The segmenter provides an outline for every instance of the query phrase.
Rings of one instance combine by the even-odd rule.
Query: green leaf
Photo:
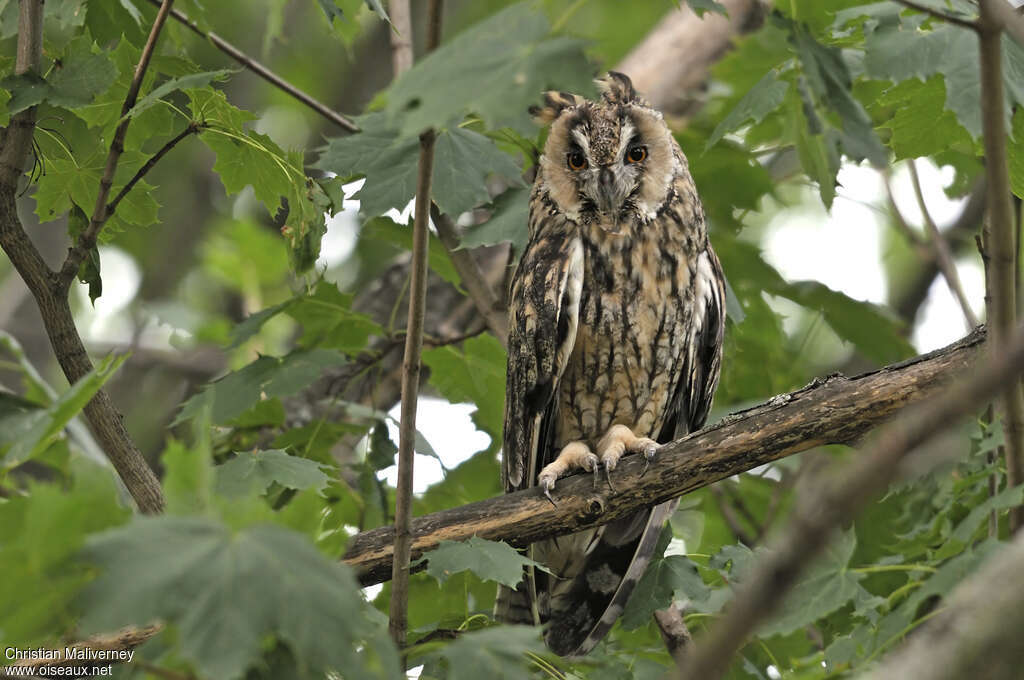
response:
[[[439,547],[424,554],[415,564],[427,562],[426,572],[440,583],[444,583],[451,575],[467,570],[472,572],[481,579],[492,581],[514,588],[523,578],[525,567],[532,567],[545,571],[549,571],[538,563],[525,557],[506,543],[487,540],[475,536],[463,542],[442,540]]]
[[[46,408],[8,416],[0,420],[0,452],[4,452],[0,462],[4,468],[13,467],[43,452],[75,415],[79,413],[124,362],[128,355],[117,357],[111,355],[100,361],[97,365]]]
[[[76,206],[89,216],[94,208],[106,162],[106,151],[98,150],[88,156],[70,159],[54,158],[47,163],[45,174],[40,180],[34,196],[36,203],[36,213],[43,222],[55,220]],[[158,223],[159,205],[153,196],[154,187],[141,179],[119,204],[115,213],[108,219],[100,236],[100,242],[107,242],[117,234],[131,227],[147,227]],[[115,174],[110,196],[115,196],[149,158],[138,151],[125,151],[122,155]]]
[[[506,242],[510,242],[515,253],[521,253],[528,239],[529,189],[516,187],[505,191],[494,200],[492,216],[485,222],[467,229],[460,242],[460,248],[473,248],[483,246],[491,246]]]
[[[83,35],[71,42],[61,59],[54,67],[52,74],[45,81],[37,76],[28,74],[9,77],[0,82],[0,87],[10,91],[12,97],[8,103],[8,112],[12,114],[46,101],[57,107],[75,108],[89,104],[98,95],[107,91],[117,78],[118,71],[105,54],[94,53],[95,46],[87,35]]]
[[[856,533],[849,529],[830,543],[823,555],[814,561],[797,584],[787,595],[780,610],[758,628],[758,635],[765,636],[786,634],[804,627],[824,617],[846,604],[857,594],[860,575],[848,570],[847,566],[856,546]]]
[[[686,2],[698,17],[703,17],[705,13],[712,12],[720,14],[724,16],[729,16],[725,7],[715,0],[686,0]]]
[[[962,126],[976,139],[982,135],[980,96],[979,60],[977,36],[963,28],[935,21],[930,30],[923,30],[908,22],[873,32],[865,41],[865,68],[870,76],[899,83],[912,77],[924,81],[937,74],[941,74],[945,81],[946,96],[945,107],[954,113]],[[1004,76],[1006,87],[1005,116],[1009,120],[1014,103],[1024,103],[1024,87],[1020,80],[1024,73],[1024,51],[1004,35],[1003,55],[1006,66]]]
[[[93,246],[87,253],[80,266],[77,275],[79,281],[88,285],[90,302],[95,306],[95,300],[102,295],[102,281],[100,273],[100,260],[98,246]],[[72,205],[68,218],[68,234],[75,243],[87,228],[90,220],[78,205]]]
[[[274,483],[287,488],[299,490],[313,489],[320,495],[332,479],[324,471],[327,467],[314,461],[290,455],[282,450],[273,449],[269,450],[237,453],[235,457],[216,467],[216,491],[224,496],[239,496],[254,491],[263,493]]]
[[[492,437],[490,450],[496,450],[501,441],[504,413],[505,372],[506,356],[503,347],[493,336],[486,334],[469,339],[464,343],[462,351],[452,346],[441,347],[425,350],[422,355],[423,361],[431,370],[430,384],[437,388],[441,395],[453,403],[470,402],[476,405],[477,409],[472,415],[473,422]]]
[[[380,0],[365,0],[368,7],[382,20],[390,24],[391,21]]]
[[[340,292],[336,285],[322,280],[311,294],[295,298],[287,308],[288,314],[303,326],[303,333],[299,340],[300,344],[305,347],[333,348],[348,353],[357,353],[365,349],[369,336],[383,334],[383,329],[366,315],[351,310],[352,295]]]
[[[762,120],[765,116],[779,107],[785,99],[790,87],[788,82],[778,80],[777,75],[774,71],[768,71],[754,87],[750,89],[729,113],[714,129],[705,146],[705,151],[714,146],[726,133],[736,131],[749,121],[756,124]]]
[[[464,128],[453,127],[438,135],[435,145],[431,192],[443,213],[455,216],[491,200],[485,181],[490,176],[502,176],[514,186],[522,186],[521,171],[509,155],[499,150],[492,141],[483,135]]]
[[[365,176],[366,182],[355,197],[361,201],[360,212],[372,217],[394,208],[401,210],[414,197],[418,172],[419,146],[418,135],[402,136],[389,122],[384,113],[373,113],[356,119],[363,132],[331,140],[314,167],[333,172],[342,177]],[[485,179],[492,176],[501,176],[514,185],[521,185],[520,169],[508,154],[504,153],[485,135],[460,127],[439,130],[436,140],[431,192],[442,212],[457,215],[491,200]]]
[[[212,82],[221,82],[237,71],[231,69],[216,70],[190,74],[168,80],[138,100],[127,114],[130,118],[134,118],[156,104],[165,96],[175,91],[202,87]]]
[[[527,626],[497,626],[460,635],[458,639],[426,657],[445,661],[447,665],[447,680],[478,680],[483,677],[492,680],[527,680],[531,677],[525,654],[544,654],[544,649],[539,638],[539,629]]]
[[[387,217],[377,217],[371,219],[364,224],[360,231],[360,237],[364,239],[377,240],[397,246],[406,251],[411,251],[413,232],[412,225],[400,225]],[[459,286],[461,279],[448,254],[447,249],[432,232],[429,237],[428,252],[428,266],[444,280],[455,286]]]
[[[884,167],[888,161],[888,155],[874,131],[872,123],[863,106],[851,93],[852,79],[849,68],[840,49],[823,45],[799,26],[792,26],[792,39],[795,44],[809,88],[821,106],[837,114],[840,122],[838,134],[845,153],[855,161],[867,159],[877,167]]]
[[[71,488],[64,485],[31,483],[26,494],[14,494],[0,505],[0,532],[5,538],[0,544],[0,568],[5,576],[0,581],[0,641],[7,645],[22,646],[44,642],[69,631],[76,623],[70,607],[74,596],[89,579],[90,572],[72,559],[81,547],[88,535],[127,521],[132,513],[118,501],[118,491],[109,470],[84,461],[73,467]]]
[[[679,554],[652,560],[628,601],[622,616],[622,626],[629,630],[635,629],[647,624],[656,610],[663,609],[671,603],[676,592],[681,592],[690,600],[696,602],[705,602],[710,595],[710,591],[697,571],[696,565],[687,557]]]
[[[506,126],[531,135],[534,129],[527,110],[530,105],[538,102],[543,91],[551,88],[590,94],[592,71],[583,54],[583,43],[577,39],[551,35],[547,19],[528,2],[521,2],[498,12],[461,33],[424,58],[392,85],[387,94],[387,111],[405,135],[413,135],[428,127],[441,128],[469,113],[478,114],[493,129]]]
[[[877,100],[874,108],[883,110],[882,116],[887,119],[879,127],[891,131],[888,144],[895,154],[895,161],[933,155],[953,148],[970,150],[972,157],[974,145],[969,135],[952,112],[944,107],[945,97],[945,86],[942,78],[936,75],[923,82],[913,79],[905,81],[891,88]]]
[[[83,557],[99,568],[99,576],[82,597],[83,628],[89,631],[109,630],[143,621],[162,620],[174,625],[178,633],[170,642],[180,657],[194,665],[202,676],[237,679],[258,661],[267,635],[287,645],[298,661],[314,671],[344,670],[346,678],[394,677],[398,674],[397,657],[380,622],[370,617],[349,569],[322,556],[312,544],[294,532],[275,526],[257,526],[234,532],[212,518],[167,517],[137,518],[129,525],[90,539]]]
[[[212,422],[217,425],[233,420],[263,400],[275,397],[283,397],[295,393],[317,380],[326,368],[342,365],[346,362],[341,355],[329,349],[295,350],[283,357],[262,356],[243,368],[206,385],[203,390],[186,401],[175,420],[175,424],[187,421],[197,416],[205,405],[210,404]]]

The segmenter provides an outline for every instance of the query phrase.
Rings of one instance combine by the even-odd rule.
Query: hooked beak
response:
[[[617,181],[614,171],[608,165],[599,169],[597,194],[595,201],[602,218],[601,225],[604,229],[612,233],[619,233],[619,223],[622,205],[626,197],[626,193],[621,182]]]

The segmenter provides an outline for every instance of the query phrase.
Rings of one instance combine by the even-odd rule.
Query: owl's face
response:
[[[534,112],[543,120],[554,120],[540,161],[542,182],[550,197],[570,220],[582,225],[595,225],[611,233],[629,233],[653,219],[669,195],[674,177],[680,170],[680,160],[674,152],[676,146],[660,113],[646,106],[637,96],[628,78],[622,74],[610,73],[607,79],[599,82],[604,92],[600,101],[594,102],[563,93],[547,93],[545,108]]]

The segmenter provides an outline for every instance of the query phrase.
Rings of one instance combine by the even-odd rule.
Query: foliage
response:
[[[79,273],[97,310],[129,286],[99,266],[119,249],[144,271],[143,288],[112,323],[71,298],[92,350],[118,329],[118,343],[140,347],[134,359],[108,357],[68,389],[49,386],[53,369],[27,341],[0,333],[0,639],[19,649],[157,619],[168,625],[136,654],[149,665],[199,678],[320,677],[330,669],[354,678],[399,677],[401,659],[386,634],[387,586],[374,596],[338,560],[350,534],[389,523],[395,495],[382,472],[394,464],[391,406],[376,399],[390,379],[388,361],[402,351],[406,285],[397,266],[411,246],[411,231],[399,215],[414,196],[421,131],[437,131],[432,199],[462,230],[461,248],[481,256],[509,242],[513,261],[527,240],[528,177],[544,138],[527,113],[548,88],[594,95],[591,78],[620,59],[673,3],[619,3],[614,0],[450,3],[442,46],[389,85],[388,17],[379,1],[269,2],[247,7],[232,3],[175,2],[207,29],[236,41],[317,99],[354,112],[360,133],[345,134],[223,57],[184,27],[169,23],[141,86],[108,202],[177,134],[193,129],[121,200]],[[888,306],[857,300],[818,281],[787,279],[766,255],[771,216],[785,207],[823,213],[836,205],[842,163],[886,171],[906,159],[927,158],[952,170],[949,196],[965,196],[982,171],[977,42],[969,32],[891,2],[785,0],[716,64],[700,109],[667,118],[690,163],[729,282],[729,322],[715,415],[756,403],[832,371],[875,367],[911,356],[914,316],[900,318],[893,284]],[[655,558],[610,636],[587,659],[553,659],[535,630],[497,625],[491,618],[496,583],[515,585],[532,561],[507,545],[475,538],[427,553],[410,584],[409,664],[422,665],[422,678],[656,678],[672,664],[650,614],[676,600],[696,638],[711,626],[767,548],[767,538],[787,518],[814,463],[857,455],[835,446],[779,462],[687,496],[663,535]],[[959,459],[890,490],[832,544],[733,662],[730,678],[827,678],[862,671],[931,617],[943,597],[1006,540],[1006,510],[1024,499],[988,457],[1001,445],[999,426],[978,421],[951,437]],[[18,1],[0,0],[0,125],[36,106],[35,164],[20,206],[37,241],[81,234],[95,208],[108,151],[155,9],[137,0],[47,0],[43,74],[13,74]],[[418,515],[498,495],[506,353],[497,337],[465,327],[466,290],[446,247],[432,234],[428,266],[453,301],[422,354],[429,390],[450,403],[471,403],[473,424],[491,440],[413,500]],[[102,385],[108,385],[162,476],[168,515],[130,518],[126,498],[78,415]],[[1011,185],[1024,198],[1024,49],[1007,38],[1004,47]],[[894,283],[913,267],[909,247],[891,237],[882,265]],[[450,444],[417,435],[416,452],[446,462]],[[927,4],[972,19],[975,4],[953,0]],[[726,10],[713,0],[689,1],[709,21]],[[325,236],[353,240],[351,249],[325,246]],[[214,369],[203,365],[204,350],[218,356]]]

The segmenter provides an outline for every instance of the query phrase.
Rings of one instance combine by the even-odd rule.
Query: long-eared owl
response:
[[[579,469],[606,475],[610,485],[619,457],[630,451],[654,460],[657,446],[703,426],[719,377],[725,313],[724,276],[708,238],[704,215],[685,157],[660,115],[638,97],[629,78],[613,71],[599,83],[603,94],[598,102],[558,91],[545,94],[545,106],[532,111],[539,121],[552,124],[531,194],[528,242],[512,281],[502,473],[506,492],[539,485],[549,498],[558,477]],[[537,570],[514,590],[501,588],[496,606],[496,616],[503,621],[546,625],[545,638],[550,649],[565,656],[590,652],[614,624],[651,557],[661,530],[679,501],[670,501],[600,527],[535,543],[532,555],[552,573]]]

